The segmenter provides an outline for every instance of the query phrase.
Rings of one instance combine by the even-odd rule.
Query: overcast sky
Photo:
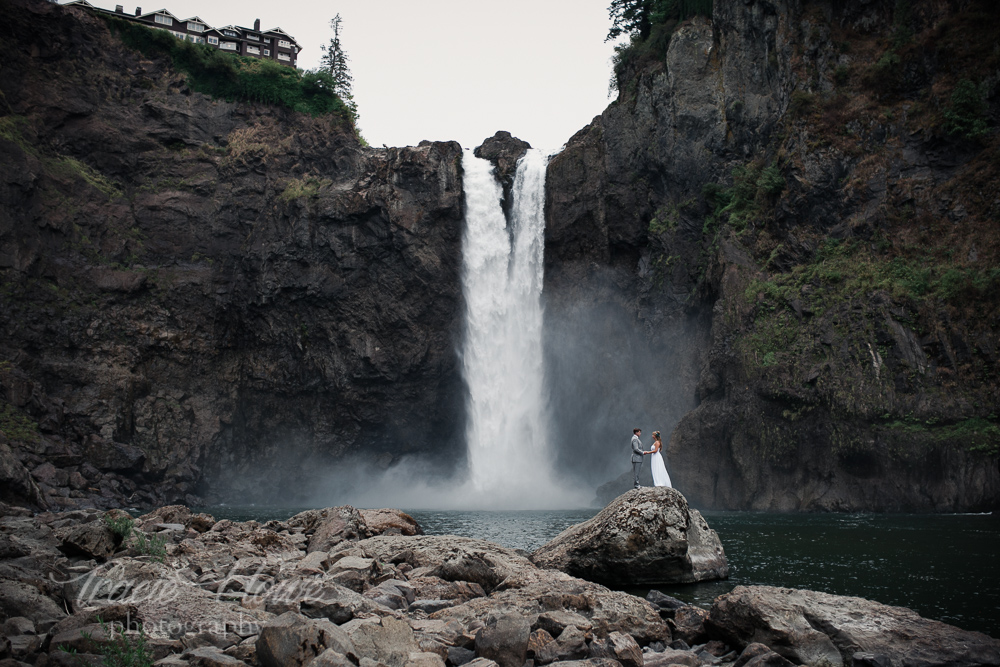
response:
[[[362,134],[372,145],[411,146],[422,140],[456,140],[469,149],[502,128],[540,148],[556,149],[606,107],[612,45],[604,42],[610,23],[606,9],[611,0],[507,0],[498,3],[481,0],[351,0],[282,2],[245,0],[142,0],[145,13],[163,8],[183,19],[196,14],[215,27],[230,24],[249,26],[259,17],[264,29],[279,26],[296,38],[302,49],[298,65],[306,70],[318,66],[321,45],[330,39],[329,19],[339,12],[343,20],[342,42],[350,60]],[[95,5],[113,10],[116,0],[90,0]],[[125,4],[125,12],[134,12],[135,4]]]

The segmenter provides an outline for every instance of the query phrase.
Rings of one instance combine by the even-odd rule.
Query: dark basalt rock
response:
[[[126,47],[91,12],[37,0],[14,0],[5,6],[5,21],[16,36],[0,44],[4,67],[0,88],[14,140],[0,140],[0,253],[0,360],[0,395],[0,411],[8,404],[39,428],[0,449],[0,495],[9,500],[60,508],[194,504],[202,493],[244,500],[305,497],[343,457],[355,454],[361,463],[389,464],[397,457],[422,454],[458,462],[464,392],[454,351],[461,331],[461,147],[453,141],[374,151],[361,145],[351,127],[329,117],[318,118],[267,105],[230,103],[190,91],[165,58],[147,58]],[[56,466],[56,484],[37,485],[26,472],[46,462]],[[106,72],[115,72],[115,86],[106,86]]]
[[[475,156],[492,162],[496,166],[497,176],[503,189],[503,196],[502,207],[506,217],[510,221],[510,211],[513,203],[512,198],[512,193],[517,163],[531,147],[529,143],[514,137],[508,131],[499,131],[492,137],[487,139],[473,151]]]

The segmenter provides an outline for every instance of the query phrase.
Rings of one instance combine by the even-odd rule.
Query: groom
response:
[[[642,449],[641,440],[640,442],[641,429],[634,427],[631,442],[631,451],[632,449],[631,459],[633,471],[634,484],[633,489],[640,489],[639,476],[643,461],[643,456],[651,453]]]

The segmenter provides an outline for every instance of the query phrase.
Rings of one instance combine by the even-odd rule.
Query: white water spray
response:
[[[501,208],[502,189],[493,173],[492,164],[467,152],[463,158],[466,226],[463,244],[463,288],[466,305],[466,337],[462,354],[464,376],[470,392],[467,435],[470,477],[463,494],[468,505],[500,509],[548,508],[581,506],[581,494],[565,490],[552,472],[556,454],[549,444],[542,342],[542,304],[544,232],[544,190],[547,156],[533,148],[520,160],[515,177],[511,227],[509,231]]]

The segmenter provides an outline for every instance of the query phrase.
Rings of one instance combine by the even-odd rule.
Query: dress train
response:
[[[666,469],[663,459],[660,452],[656,452],[651,455],[651,469],[654,486],[661,487],[672,487],[671,481]]]

